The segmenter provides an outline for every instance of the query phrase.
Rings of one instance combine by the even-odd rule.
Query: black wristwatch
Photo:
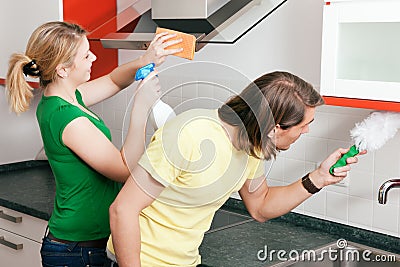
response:
[[[314,194],[320,191],[322,189],[317,188],[314,184],[310,179],[309,174],[311,173],[307,173],[302,179],[302,184],[303,186],[309,193]]]

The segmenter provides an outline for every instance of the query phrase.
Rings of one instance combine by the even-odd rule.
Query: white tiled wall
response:
[[[400,190],[392,189],[389,193],[387,205],[378,204],[377,198],[378,189],[383,182],[394,177],[400,177],[399,168],[400,153],[398,149],[400,145],[400,133],[389,141],[379,150],[359,157],[359,163],[353,166],[349,174],[347,187],[332,185],[325,188],[295,209],[296,212],[341,223],[399,237]],[[301,143],[295,143],[290,150],[281,153],[278,157],[279,166],[275,166],[278,170],[273,170],[268,179],[270,184],[286,184],[291,181],[287,176],[299,178],[302,174],[299,162],[303,161],[296,150],[306,150],[303,162],[313,167],[339,146],[346,147],[352,144],[349,134],[355,123],[363,120],[372,110],[325,106],[318,109],[315,122],[311,125],[309,134],[302,137],[305,141],[305,146]],[[283,169],[283,183],[281,177]],[[328,128],[327,132],[322,130]]]

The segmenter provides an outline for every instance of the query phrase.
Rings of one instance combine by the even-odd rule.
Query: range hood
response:
[[[196,37],[196,51],[200,50],[204,46],[209,43],[220,44],[233,44],[258,24],[272,14],[276,10],[284,4],[287,0],[138,0],[129,7],[94,31],[90,33],[89,40],[93,40],[100,41],[104,48],[140,50],[146,49],[154,37],[157,26],[192,34]]]

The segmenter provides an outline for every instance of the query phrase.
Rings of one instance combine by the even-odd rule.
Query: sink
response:
[[[355,243],[347,241],[343,239],[339,239],[337,242],[325,245],[314,250],[306,250],[299,252],[300,258],[299,260],[292,259],[272,265],[274,267],[282,267],[286,266],[295,267],[400,267],[400,255]]]
[[[221,230],[235,226],[248,222],[255,220],[253,219],[249,216],[244,215],[229,211],[220,209],[215,213],[210,229],[204,234],[206,234]]]

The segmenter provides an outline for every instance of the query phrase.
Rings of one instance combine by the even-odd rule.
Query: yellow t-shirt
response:
[[[144,154],[138,163],[151,174],[151,176],[166,187],[152,204],[141,212],[140,217],[141,245],[141,260],[142,266],[195,266],[202,261],[198,250],[205,233],[210,227],[214,214],[226,201],[233,192],[238,192],[247,179],[257,178],[264,174],[264,166],[263,161],[250,156],[245,153],[234,148],[221,124],[216,110],[194,109],[183,113],[167,123],[164,127],[157,130]],[[108,245],[108,250],[114,253],[110,237]]]

